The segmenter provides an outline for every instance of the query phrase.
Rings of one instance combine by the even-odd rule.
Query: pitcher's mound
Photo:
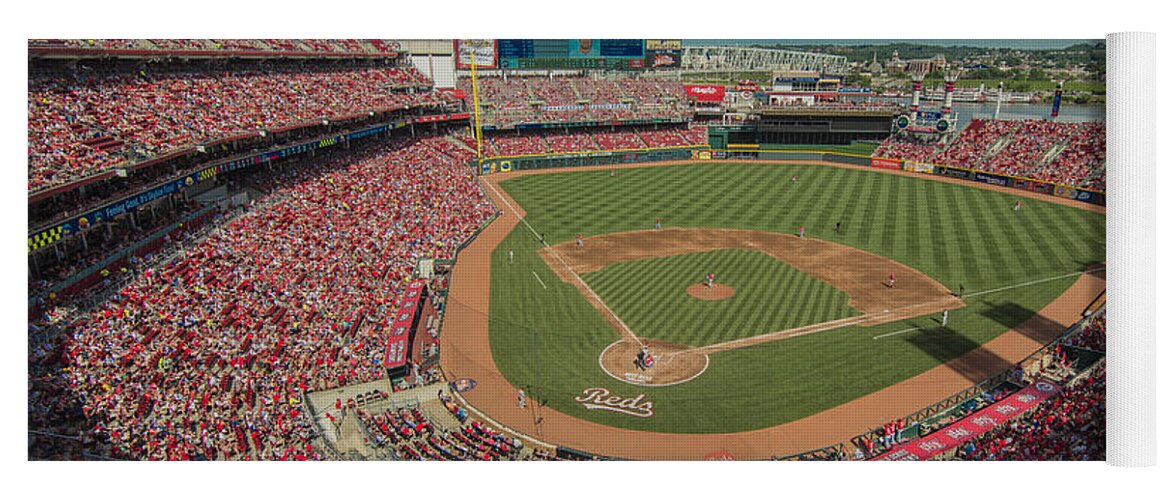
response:
[[[720,284],[715,284],[710,288],[703,284],[692,284],[687,289],[687,293],[693,297],[702,300],[721,300],[729,298],[733,296],[735,292],[733,288],[729,286]]]

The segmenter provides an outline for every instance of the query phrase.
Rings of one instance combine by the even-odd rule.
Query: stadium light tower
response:
[[[951,114],[952,108],[953,95],[955,90],[956,81],[959,79],[960,73],[960,69],[948,69],[945,73],[945,92],[942,113],[946,116]]]
[[[913,92],[911,105],[912,119],[917,119],[919,110],[920,96],[922,89],[922,83],[926,76],[926,73],[921,71],[917,71],[912,74]]]

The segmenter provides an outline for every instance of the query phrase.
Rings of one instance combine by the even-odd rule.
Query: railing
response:
[[[994,375],[977,384],[903,418],[903,422],[913,422],[917,424],[926,417],[937,414],[944,410],[951,409],[977,394],[981,394],[987,389],[995,388],[999,384],[1013,379],[1014,368]],[[1020,364],[1023,368],[1026,375],[1030,374],[1036,375],[1047,366],[1047,357],[1054,353],[1058,345],[1064,343],[1069,336],[1077,332],[1086,325],[1088,320],[1096,316],[1097,312],[1087,315],[1069,327],[1059,336],[1024,359]],[[861,444],[863,438],[868,437],[873,439],[881,434],[881,426],[852,438],[848,441],[857,447]],[[1081,372],[1078,376],[1084,376],[1088,369]],[[1094,363],[1091,368],[1104,360],[1104,356],[1098,363]]]

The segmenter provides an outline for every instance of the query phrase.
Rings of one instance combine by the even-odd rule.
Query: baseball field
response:
[[[951,372],[977,383],[993,369],[1017,362],[985,345],[1008,331],[1039,343],[1063,326],[1038,314],[1089,271],[1099,272],[1106,257],[1105,216],[1101,212],[968,184],[824,165],[779,164],[693,163],[681,165],[509,175],[483,184],[519,220],[491,251],[486,308],[453,292],[448,316],[477,316],[486,323],[491,362],[467,353],[444,353],[445,358],[494,370],[548,410],[612,428],[663,434],[727,434],[772,427],[804,419],[903,382],[945,364]],[[637,367],[635,357],[644,344],[655,361],[651,367]],[[712,289],[704,282],[708,272],[716,276]],[[534,414],[537,435],[544,417]]]

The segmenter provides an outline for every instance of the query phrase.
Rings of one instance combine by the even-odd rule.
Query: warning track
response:
[[[490,260],[492,251],[520,222],[525,212],[494,185],[500,181],[521,175],[615,168],[611,165],[535,172],[513,172],[480,179],[498,207],[515,206],[516,212],[507,209],[461,253],[450,283],[450,295],[469,307],[449,309],[443,323],[441,364],[448,377],[468,377],[477,380],[477,389],[462,395],[478,410],[510,429],[549,442],[604,455],[638,459],[669,459],[700,460],[713,450],[725,450],[740,459],[759,459],[806,451],[841,442],[892,419],[904,416],[970,386],[973,375],[989,376],[1012,367],[1009,360],[1022,359],[1062,333],[1060,326],[1077,321],[1083,308],[1106,288],[1103,273],[1083,273],[1065,293],[1041,310],[1035,316],[977,349],[911,378],[828,410],[785,424],[742,433],[680,434],[639,431],[612,427],[566,415],[547,407],[518,408],[515,401],[517,389],[497,370],[490,347],[488,317],[476,311],[489,311]],[[815,162],[788,162],[792,164],[819,164],[843,168],[855,167]],[[657,164],[636,164],[617,168],[643,168]],[[966,186],[983,189],[996,188],[964,182]],[[1011,190],[1015,194],[1026,197],[1033,193]],[[1046,201],[1064,201],[1045,196]],[[910,174],[890,171],[894,176]]]

